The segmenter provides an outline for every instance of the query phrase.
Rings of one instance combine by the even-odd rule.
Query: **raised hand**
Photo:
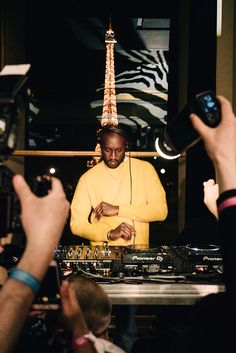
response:
[[[204,203],[212,214],[217,218],[218,218],[217,205],[216,201],[219,196],[219,186],[215,181],[214,179],[210,179],[204,182],[203,181],[204,197]]]

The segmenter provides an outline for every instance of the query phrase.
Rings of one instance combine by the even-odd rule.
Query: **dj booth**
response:
[[[213,245],[195,246],[193,243],[185,246],[174,246],[164,245],[153,247],[139,246],[113,247],[105,243],[100,246],[77,245],[67,246],[59,246],[56,252],[56,257],[59,267],[61,278],[67,278],[72,275],[85,275],[95,280],[102,285],[109,295],[114,305],[122,304],[125,305],[135,304],[140,305],[193,305],[198,299],[211,293],[223,292],[225,289],[223,281],[223,262],[219,247]]]
[[[214,284],[161,284],[157,283],[153,284],[144,283],[140,285],[123,283],[121,284],[114,284],[112,285],[102,284],[103,288],[107,291],[112,301],[113,305],[193,305],[200,298],[212,293],[224,292],[224,284]]]

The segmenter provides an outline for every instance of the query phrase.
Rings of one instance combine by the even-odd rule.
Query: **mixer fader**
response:
[[[56,253],[62,272],[78,271],[81,270],[92,274],[96,274],[100,275],[104,277],[113,275],[121,270],[122,247],[109,247],[106,242],[102,245],[98,246],[81,245],[63,246],[59,247]]]

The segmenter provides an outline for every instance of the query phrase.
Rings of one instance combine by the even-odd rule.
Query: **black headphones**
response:
[[[123,137],[125,137],[124,138],[126,142],[126,150],[130,149],[129,148],[129,140],[126,132],[122,127],[118,126],[111,125],[107,125],[97,131],[97,143],[102,144],[103,139],[106,134],[109,134],[114,133],[119,135]]]

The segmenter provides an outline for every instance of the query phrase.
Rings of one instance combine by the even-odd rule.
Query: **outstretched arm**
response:
[[[6,353],[11,351],[16,341],[30,308],[35,295],[34,289],[37,284],[41,282],[53,257],[54,250],[59,240],[67,218],[69,209],[69,204],[66,198],[60,181],[56,178],[52,178],[52,188],[47,196],[39,198],[33,194],[22,176],[18,175],[13,177],[13,184],[20,201],[22,213],[21,214],[22,225],[26,236],[27,242],[25,250],[17,266],[17,270],[20,270],[20,274],[26,274],[28,279],[33,278],[33,287],[21,280],[13,278],[8,279],[0,291],[0,305],[1,309],[0,322],[0,353]]]
[[[219,96],[218,98],[221,106],[221,113],[222,119],[219,125],[215,128],[210,128],[203,123],[200,118],[195,115],[190,117],[195,128],[198,131],[204,142],[206,150],[214,165],[219,186],[219,193],[220,195],[217,201],[219,220],[219,225],[221,241],[222,246],[221,247],[224,263],[224,277],[227,293],[231,295],[232,300],[231,302],[232,308],[234,307],[236,287],[234,279],[235,255],[234,250],[236,246],[235,231],[236,203],[236,119],[229,101],[223,97]]]

